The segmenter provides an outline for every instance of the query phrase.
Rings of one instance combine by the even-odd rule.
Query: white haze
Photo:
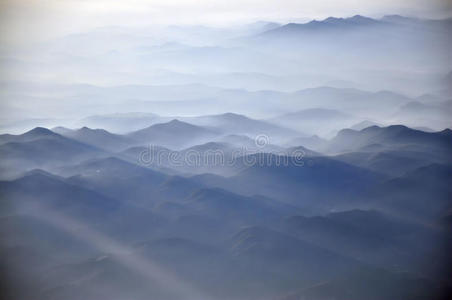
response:
[[[171,118],[233,112],[259,119],[272,119],[288,113],[317,108],[335,109],[354,117],[344,124],[349,127],[363,120],[378,120],[386,124],[402,123],[416,127],[421,126],[439,130],[450,126],[446,119],[449,96],[452,44],[449,34],[451,20],[433,21],[415,18],[407,19],[381,18],[385,14],[397,13],[425,18],[441,18],[449,16],[450,8],[447,1],[417,1],[408,5],[405,1],[364,1],[318,2],[308,5],[287,0],[283,3],[270,1],[259,3],[252,1],[223,3],[198,1],[135,1],[128,3],[97,1],[7,1],[2,3],[2,46],[0,50],[0,110],[0,128],[2,132],[21,132],[37,125],[49,127],[60,125],[75,127],[87,125],[80,121],[89,116],[131,112],[154,113]],[[328,16],[349,17],[357,13],[373,17],[380,22],[388,22],[393,25],[372,27],[361,25],[335,33],[327,31],[290,36],[283,32],[266,33],[289,22],[306,23],[313,19],[322,20]],[[311,134],[327,134],[332,130],[328,126],[312,132],[311,127],[295,126],[297,130]]]

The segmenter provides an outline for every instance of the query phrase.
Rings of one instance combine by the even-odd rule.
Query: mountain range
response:
[[[450,118],[452,75],[450,64],[452,58],[451,19],[434,20],[393,15],[378,18],[356,15],[293,23],[258,22],[217,27],[188,25],[107,26],[34,42],[40,36],[0,48],[2,79],[0,83],[0,299],[67,300],[201,300],[447,300],[452,293],[452,203],[452,124]],[[27,18],[34,29],[37,18]],[[217,16],[230,17],[227,9]]]
[[[384,299],[389,295],[439,293],[445,289],[447,271],[442,263],[447,257],[447,250],[438,246],[448,233],[443,224],[450,207],[450,130],[426,132],[399,125],[380,127],[374,125],[360,130],[343,129],[331,140],[317,138],[317,152],[301,145],[287,147],[277,140],[262,147],[248,135],[262,129],[276,132],[278,136],[290,138],[294,132],[266,121],[253,120],[239,115],[194,117],[157,124],[123,135],[99,129],[36,128],[22,135],[0,135],[3,170],[9,171],[14,165],[14,172],[3,172],[0,187],[2,214],[1,253],[9,258],[8,268],[20,273],[28,269],[27,277],[10,280],[23,282],[28,289],[14,290],[15,295],[27,296],[33,293],[39,300],[55,296],[78,300],[71,283],[78,282],[85,298],[111,295],[98,287],[106,285],[120,295],[128,295],[138,288],[143,297],[150,295],[171,299],[172,292],[161,286],[153,273],[144,272],[137,266],[151,263],[172,273],[187,279],[191,286],[216,299],[228,299],[245,296],[250,299],[300,299],[314,295],[320,299],[331,296],[344,297],[344,289],[357,296],[379,287],[376,276],[388,281],[389,289],[384,293],[375,293],[375,299]],[[220,154],[223,164],[208,159],[210,153]],[[366,288],[351,285],[351,280],[356,280],[357,275]],[[424,257],[437,257],[437,263],[425,263]],[[301,136],[290,143],[316,140]],[[341,113],[320,110],[327,118]],[[77,230],[63,225],[62,221],[76,224]],[[141,288],[142,283],[150,280],[149,288]],[[42,274],[47,274],[37,282],[34,278]],[[291,116],[295,121],[303,112]],[[120,242],[127,250],[118,248]]]

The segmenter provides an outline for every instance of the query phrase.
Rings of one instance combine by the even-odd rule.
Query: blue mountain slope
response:
[[[287,200],[294,204],[305,207],[307,209],[317,209],[328,203],[331,205],[340,205],[352,199],[353,195],[383,179],[384,176],[362,168],[357,167],[326,157],[304,157],[299,163],[289,157],[279,157],[269,154],[267,155],[254,156],[258,162],[244,170],[236,176],[230,178],[229,183],[234,182],[237,189],[244,193],[270,195],[269,196]],[[286,164],[280,162],[287,158],[288,164]],[[246,185],[240,185],[239,182],[246,182]],[[246,159],[251,160],[252,156]]]
[[[364,196],[370,198],[375,206],[384,208],[404,216],[415,217],[415,219],[433,221],[437,220],[446,212],[451,210],[452,206],[450,200],[452,196],[452,188],[449,186],[452,179],[452,169],[451,165],[432,164],[417,169],[399,177],[384,182],[369,190]]]
[[[60,178],[40,172],[34,172],[21,178],[11,181],[4,181],[0,182],[0,187],[2,202],[2,206],[5,206],[8,202],[13,213],[19,213],[23,210],[27,210],[28,207],[32,209],[34,204],[39,208],[40,206],[75,216],[80,217],[86,217],[92,213],[94,217],[104,216],[120,208],[119,202],[101,195],[99,193],[77,186],[65,182],[63,178]]]

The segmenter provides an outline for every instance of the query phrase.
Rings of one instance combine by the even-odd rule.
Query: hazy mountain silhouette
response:
[[[329,151],[339,152],[350,151],[354,150],[375,144],[379,144],[388,148],[395,147],[402,147],[402,149],[425,150],[435,150],[436,154],[446,153],[452,146],[450,139],[452,135],[452,131],[448,129],[438,132],[433,133],[416,130],[400,125],[395,125],[391,126],[385,127],[372,126],[359,131],[348,129],[341,130],[336,137],[331,140],[328,146]]]
[[[420,167],[429,165],[433,163],[448,164],[451,162],[450,158],[447,154],[450,150],[452,146],[450,142],[448,129],[441,132],[427,132],[413,129],[402,126],[393,126],[385,127],[371,126],[360,131],[356,131],[349,129],[343,130],[322,149],[332,152],[346,152],[335,156],[336,159],[355,165],[393,176],[401,176],[407,172],[412,171]]]
[[[327,140],[323,139],[316,135],[312,135],[314,136],[306,137],[300,137],[293,139],[289,141],[284,145],[293,147],[301,145],[314,150],[323,150],[324,148],[327,144]]]
[[[181,147],[185,141],[194,144],[177,151],[160,146],[133,146],[121,152],[123,138],[136,141],[133,133],[127,137],[85,129],[93,139],[84,141],[108,146],[115,154],[106,153],[97,148],[47,130],[38,130],[38,134],[10,137],[2,146],[14,153],[18,150],[8,145],[39,145],[43,140],[55,150],[66,144],[69,149],[87,149],[86,156],[61,156],[61,163],[50,166],[56,159],[41,152],[44,170],[34,170],[15,180],[0,182],[3,213],[0,220],[5,227],[1,237],[12,245],[0,249],[16,270],[26,270],[24,263],[29,261],[29,283],[45,270],[44,263],[52,266],[38,286],[26,285],[28,291],[43,299],[57,295],[76,300],[71,282],[80,280],[84,295],[94,297],[107,295],[98,286],[113,283],[112,290],[128,295],[137,288],[142,293],[170,299],[169,291],[160,290],[154,281],[150,283],[117,261],[124,254],[112,255],[91,247],[32,216],[20,216],[38,204],[64,216],[69,216],[116,240],[131,246],[130,257],[139,256],[153,261],[185,278],[191,276],[194,283],[218,299],[234,299],[239,295],[257,299],[276,297],[298,291],[292,297],[342,295],[342,288],[356,268],[370,265],[387,269],[380,280],[394,282],[393,274],[402,268],[409,279],[416,273],[425,274],[427,285],[412,286],[403,278],[400,292],[391,288],[385,295],[419,294],[428,291],[440,291],[442,287],[433,288],[430,284],[446,274],[444,263],[448,255],[439,245],[447,233],[442,229],[444,216],[450,211],[449,164],[428,165],[433,158],[440,162],[447,162],[445,155],[449,146],[449,131],[429,133],[401,126],[369,127],[360,131],[345,129],[329,142],[318,137],[296,139],[292,141],[314,141],[335,149],[345,144],[353,150],[334,157],[326,157],[299,144],[289,148],[270,144],[260,149],[251,137],[220,133],[221,126],[199,126],[176,120],[143,129],[137,136],[155,142],[176,141]],[[230,167],[206,160],[200,165],[194,165],[185,159],[190,152],[201,159],[217,150],[226,158],[242,146],[254,146],[253,152],[237,156]],[[64,257],[48,258],[62,251],[70,255],[79,255],[75,264],[68,264]],[[362,282],[373,288],[379,285],[366,276]],[[163,153],[177,155],[178,162],[169,157],[157,159]],[[425,255],[435,255],[437,262],[424,262]],[[191,141],[189,134],[193,134],[206,142]],[[73,250],[68,253],[58,241],[62,241]],[[359,296],[362,290],[350,287],[350,292]],[[316,288],[319,283],[329,288],[321,291]],[[60,129],[65,136],[74,132]],[[377,269],[368,268],[371,275]]]
[[[445,115],[449,115],[452,111],[450,107],[450,102],[440,103],[436,103],[428,104],[416,101],[412,101],[402,106],[394,113],[392,117],[393,119],[408,125],[417,126],[429,126],[432,119],[437,119],[442,123],[438,125],[444,128],[448,127],[452,127],[452,124]]]
[[[226,114],[187,118],[186,120],[191,123],[202,126],[214,127],[219,131],[226,134],[247,135],[253,138],[258,135],[266,135],[271,139],[278,140],[282,138],[292,137],[301,134],[293,130],[275,125],[265,121],[252,119],[242,115],[231,113],[224,113]]]
[[[287,202],[304,209],[310,213],[317,213],[331,207],[340,207],[347,204],[352,199],[354,195],[378,182],[384,177],[374,172],[325,157],[311,157],[307,156],[300,160],[286,156],[280,156],[272,154],[261,153],[243,157],[240,161],[245,166],[237,175],[226,178],[220,177],[195,177],[204,184],[224,188],[241,194],[250,195],[259,194]],[[246,185],[241,184],[246,181]]]
[[[158,115],[150,113],[115,113],[117,114],[97,115],[91,116],[83,119],[79,122],[84,126],[96,128],[104,128],[111,131],[116,132],[124,133],[133,131],[141,129],[152,125],[160,122],[161,119]]]
[[[30,142],[38,139],[45,138],[53,138],[58,136],[51,131],[51,130],[41,127],[37,127],[20,135],[16,135],[6,134],[0,135],[0,140],[1,144],[7,143],[10,142]]]
[[[256,197],[243,197],[221,189],[202,189],[192,194],[184,203],[189,210],[194,210],[194,213],[215,217],[217,219],[224,219],[232,223],[237,222],[248,225],[252,224],[268,222],[276,219],[294,210],[294,207],[271,199]]]
[[[156,124],[151,126],[128,134],[127,137],[135,140],[143,145],[147,145],[151,144],[178,149],[192,145],[198,144],[204,142],[206,142],[219,134],[212,130],[180,121],[175,119],[167,123]]]
[[[98,148],[116,152],[128,147],[129,147],[136,142],[123,136],[111,133],[103,129],[93,129],[86,127],[81,128],[76,130],[72,130],[62,127],[58,127],[51,130],[59,134],[86,144],[94,146]]]
[[[385,25],[384,22],[370,18],[358,15],[348,18],[341,18],[329,17],[321,21],[314,20],[304,24],[290,23],[281,27],[267,31],[262,34],[264,36],[275,36],[293,34],[301,34],[305,32],[333,31],[338,31],[351,30],[364,27],[362,26],[372,26]]]
[[[33,201],[40,200],[34,204],[38,206],[50,207],[51,209],[60,210],[67,214],[83,218],[88,217],[93,221],[98,217],[106,215],[119,208],[119,203],[111,199],[105,197],[93,191],[69,184],[63,180],[51,175],[41,172],[32,172],[32,173],[16,180],[9,182],[5,181],[1,182],[2,199],[9,201],[12,209],[12,213],[19,213],[23,210],[26,210],[28,205],[33,210]],[[2,204],[5,208],[5,203]]]
[[[147,168],[136,165],[114,157],[108,157],[108,158],[96,160],[90,160],[78,165],[66,167],[60,170],[60,174],[67,176],[71,176],[68,180],[73,184],[100,191],[109,197],[124,201],[132,202],[138,205],[151,206],[155,204],[160,198],[152,196],[152,192],[162,183],[167,179],[167,175]]]
[[[345,127],[349,124],[356,121],[356,117],[337,110],[321,108],[311,108],[282,115],[269,120],[274,123],[283,125],[284,126],[297,129],[301,131],[326,135],[338,127]]]
[[[21,172],[44,166],[50,168],[73,162],[74,163],[81,160],[105,155],[102,150],[94,147],[62,136],[44,128],[37,128],[21,135],[13,136],[8,135],[3,137],[10,142],[0,145],[0,152],[2,156],[1,169],[10,171],[3,174],[7,177],[12,175],[16,175]],[[8,169],[13,165],[15,166],[14,171]]]
[[[357,130],[362,130],[368,127],[375,126],[384,127],[384,126],[378,123],[372,121],[366,120],[365,120],[358,123],[357,123],[350,127],[350,129]]]

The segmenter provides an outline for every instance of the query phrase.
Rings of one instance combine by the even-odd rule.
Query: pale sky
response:
[[[104,26],[140,26],[158,24],[196,24],[223,25],[252,22],[260,20],[284,22],[322,19],[330,16],[345,17],[359,14],[374,17],[378,17],[388,14],[397,14],[430,18],[442,18],[452,16],[452,0],[343,0],[339,1],[327,0],[317,0],[313,1],[301,0],[125,0],[121,1],[111,0],[0,0],[0,37],[2,41],[8,41],[34,39],[45,39],[70,33],[78,32]]]

